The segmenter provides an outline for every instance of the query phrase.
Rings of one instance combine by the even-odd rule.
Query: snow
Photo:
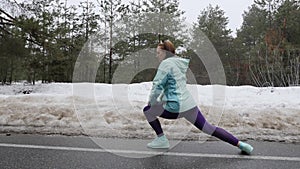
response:
[[[151,82],[135,84],[119,84],[77,83],[58,83],[29,85],[17,84],[0,86],[0,132],[4,133],[8,132],[21,133],[48,134],[81,135],[87,135],[99,137],[142,138],[154,138],[154,132],[146,120],[141,109],[146,105],[149,93],[152,86]],[[242,140],[252,139],[259,140],[294,142],[300,142],[300,87],[266,87],[240,86],[200,85],[187,85],[198,104],[201,110],[209,122],[225,129],[229,131]],[[184,119],[172,120],[160,119],[164,130],[167,136],[171,139],[197,140],[202,141],[213,138],[201,132],[196,128]]]

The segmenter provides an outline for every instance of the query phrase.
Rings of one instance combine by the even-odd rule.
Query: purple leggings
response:
[[[175,119],[184,117],[186,119],[193,124],[199,129],[203,131],[205,133],[211,135],[220,139],[232,145],[237,146],[239,140],[231,134],[225,130],[221,128],[214,126],[207,122],[205,118],[200,111],[197,106],[187,111],[180,113],[173,113],[168,111],[164,109],[162,105],[160,104],[161,105],[147,106],[143,109],[143,111],[147,120],[152,128],[153,128],[158,136],[162,135],[163,131],[160,123],[157,117],[161,117],[167,119]]]

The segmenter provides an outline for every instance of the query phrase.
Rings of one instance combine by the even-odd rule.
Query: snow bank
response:
[[[57,83],[51,84],[38,84],[34,86],[25,86],[21,84],[17,84],[9,86],[0,86],[0,132],[10,132],[52,134],[78,135],[82,134],[103,137],[142,138],[150,138],[154,137],[154,133],[147,122],[143,114],[142,109],[146,104],[151,87],[151,83],[143,83],[126,85],[124,84],[99,84],[79,83],[75,84]],[[194,85],[189,85],[188,87],[208,121],[229,131],[241,139],[248,139],[293,142],[300,142],[300,87],[275,88],[271,87],[261,88],[250,86],[233,87],[212,85],[208,86]],[[213,139],[201,132],[184,119],[175,120],[177,121],[161,119],[162,126],[169,138],[178,139],[203,140]]]

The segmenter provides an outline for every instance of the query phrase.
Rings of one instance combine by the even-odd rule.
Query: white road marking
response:
[[[212,154],[192,153],[168,152],[162,152],[142,151],[127,150],[107,149],[101,149],[87,148],[71,147],[51,146],[36,145],[32,145],[14,144],[0,143],[0,147],[22,148],[39,149],[57,150],[72,151],[93,152],[98,152],[103,153],[107,152],[119,154],[131,154],[152,155],[165,155],[169,156],[188,157],[196,157],[215,158],[219,158],[236,159],[240,159],[261,160],[273,160],[278,161],[276,160],[285,161],[293,161],[300,162],[300,157],[291,157],[271,156],[257,156],[237,155],[217,154]]]

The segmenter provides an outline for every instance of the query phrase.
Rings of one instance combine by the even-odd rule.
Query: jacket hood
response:
[[[181,72],[185,74],[186,73],[188,68],[189,68],[189,64],[190,60],[185,58],[181,58],[177,56],[173,57],[167,59],[169,60],[175,64],[179,69]]]

